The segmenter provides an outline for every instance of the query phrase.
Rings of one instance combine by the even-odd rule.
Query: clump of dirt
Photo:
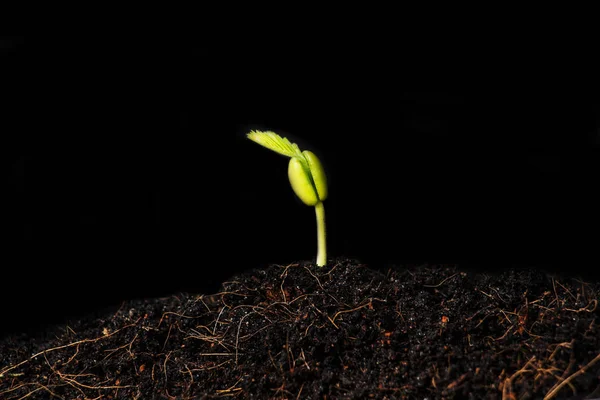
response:
[[[600,284],[550,276],[540,271],[512,269],[497,275],[468,272],[451,265],[425,265],[376,271],[351,259],[337,259],[324,268],[305,262],[250,271],[223,283],[221,292],[209,295],[183,294],[171,297],[125,302],[120,309],[69,323],[39,336],[14,335],[0,341],[0,399],[201,399],[235,397],[253,399],[534,399],[579,399],[600,397]]]

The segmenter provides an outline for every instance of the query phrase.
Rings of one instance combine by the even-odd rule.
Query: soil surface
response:
[[[458,266],[430,265],[392,268],[381,273],[353,260],[337,259],[322,269],[310,263],[275,265],[241,274],[224,283],[219,293],[207,295],[183,294],[171,297],[126,302],[121,307],[50,329],[34,337],[16,334],[0,341],[0,399],[207,399],[216,398],[275,399],[600,399],[600,284],[553,276],[534,270],[510,270],[493,275],[461,270]]]

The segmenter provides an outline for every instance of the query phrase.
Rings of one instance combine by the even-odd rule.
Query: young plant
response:
[[[327,198],[328,192],[325,172],[320,161],[315,154],[307,150],[301,151],[297,145],[271,131],[253,131],[246,135],[251,140],[269,149],[285,156],[290,157],[288,168],[288,177],[293,190],[300,200],[307,205],[315,207],[317,226],[317,244],[318,248],[316,262],[317,266],[323,266],[327,263],[326,244],[325,215],[323,201]]]

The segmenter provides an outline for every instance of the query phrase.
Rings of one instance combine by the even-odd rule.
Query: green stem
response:
[[[318,249],[317,258],[316,262],[317,266],[323,266],[327,263],[326,242],[325,217],[325,212],[323,202],[319,201],[315,206],[315,208],[317,223],[317,227]]]

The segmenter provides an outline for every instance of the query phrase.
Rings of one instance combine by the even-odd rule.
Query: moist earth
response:
[[[215,294],[180,293],[171,297],[126,301],[117,309],[103,310],[35,334],[10,335],[0,341],[0,399],[209,399],[214,398],[285,399],[600,399],[600,284],[553,275],[534,269],[511,269],[493,274],[462,270],[458,265],[417,265],[392,267],[385,271],[374,270],[354,259],[338,258],[322,268],[308,262],[269,266],[234,276]]]

